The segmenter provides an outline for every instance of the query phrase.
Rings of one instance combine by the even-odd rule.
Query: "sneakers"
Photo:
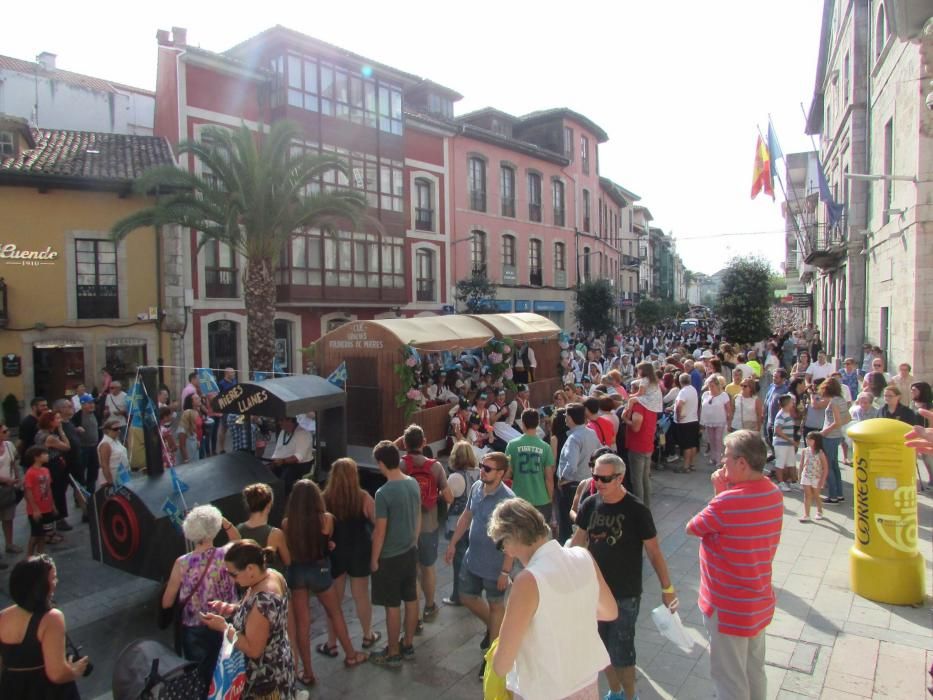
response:
[[[443,603],[448,606],[458,607],[462,605],[460,601],[451,597],[446,597],[442,599]]]
[[[671,455],[666,458],[665,461],[668,464],[676,462],[679,460],[679,457],[675,455]]]
[[[624,691],[620,691],[617,693],[610,690],[603,696],[603,700],[625,700],[625,695]]]
[[[394,669],[399,669],[402,665],[403,658],[402,654],[390,655],[388,647],[379,652],[374,653],[369,656],[369,662],[377,666]]]
[[[778,487],[783,492],[790,492],[790,488],[786,482],[781,482]]]

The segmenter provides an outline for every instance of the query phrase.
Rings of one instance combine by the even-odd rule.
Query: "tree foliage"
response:
[[[302,128],[286,121],[277,122],[265,133],[257,134],[244,125],[238,129],[206,128],[200,140],[179,143],[178,153],[191,155],[203,165],[202,174],[168,165],[148,170],[136,183],[137,193],[155,193],[160,196],[153,206],[140,210],[116,223],[111,234],[119,241],[138,228],[176,225],[199,232],[199,247],[217,241],[246,257],[246,268],[243,275],[243,295],[246,309],[249,363],[252,370],[267,371],[272,369],[274,353],[274,321],[276,298],[276,270],[280,255],[297,233],[312,226],[332,230],[340,226],[355,226],[364,216],[366,201],[362,194],[351,189],[322,190],[311,194],[313,184],[320,183],[324,175],[335,171],[353,180],[344,161],[328,155],[292,154],[292,144],[305,138]]]
[[[580,284],[576,289],[575,304],[575,314],[578,327],[584,331],[602,335],[613,330],[613,310],[618,305],[610,282],[604,278]]]
[[[770,331],[770,309],[773,299],[771,280],[772,272],[767,262],[757,257],[741,257],[731,260],[723,277],[716,308],[716,312],[721,322],[721,333],[730,341],[736,343],[754,343],[766,338]]]
[[[636,321],[640,326],[650,327],[684,318],[689,310],[689,305],[685,303],[678,303],[668,299],[643,299],[635,308]]]
[[[467,313],[474,314],[492,313],[496,311],[495,304],[497,293],[496,286],[490,282],[487,276],[481,272],[474,272],[472,276],[457,283],[456,300],[465,306]]]

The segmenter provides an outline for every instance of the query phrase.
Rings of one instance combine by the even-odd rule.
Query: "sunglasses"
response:
[[[486,464],[481,464],[480,467],[483,471],[483,472],[488,473],[495,471],[499,471],[501,470],[497,467]]]
[[[619,475],[618,474],[606,475],[598,475],[594,474],[593,479],[604,484],[608,484],[613,482]]]

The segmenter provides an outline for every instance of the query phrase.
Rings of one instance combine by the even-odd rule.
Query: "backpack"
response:
[[[448,518],[461,515],[465,509],[474,483],[477,481],[477,478],[470,474],[466,470],[461,473],[465,483],[465,488],[463,494],[455,498],[448,509]]]
[[[421,494],[421,505],[423,511],[429,511],[437,507],[438,495],[438,486],[437,481],[432,469],[434,464],[437,464],[437,460],[430,458],[425,458],[424,462],[419,466],[415,465],[412,455],[405,454],[402,458],[406,466],[406,473],[417,481]]]

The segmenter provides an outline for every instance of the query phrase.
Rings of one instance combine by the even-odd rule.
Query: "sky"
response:
[[[157,30],[180,26],[188,29],[188,44],[220,52],[272,25],[280,24],[447,86],[465,95],[455,106],[456,115],[490,105],[517,116],[543,108],[566,106],[589,117],[609,134],[609,141],[599,147],[600,173],[639,195],[654,217],[654,224],[673,234],[686,268],[710,274],[722,268],[731,256],[753,254],[766,258],[777,272],[785,254],[780,185],[776,202],[765,196],[749,199],[757,131],[766,131],[769,113],[785,153],[812,150],[800,105],[809,106],[815,78],[822,4],[819,0],[750,1],[746,0],[576,0],[474,0],[463,2],[413,0],[333,2],[185,2],[170,0],[142,4],[88,0],[79,5],[52,0],[43,3],[43,15],[62,20],[43,23],[42,32],[6,32],[0,53],[32,61],[42,50],[57,54],[57,67],[154,90]]]

